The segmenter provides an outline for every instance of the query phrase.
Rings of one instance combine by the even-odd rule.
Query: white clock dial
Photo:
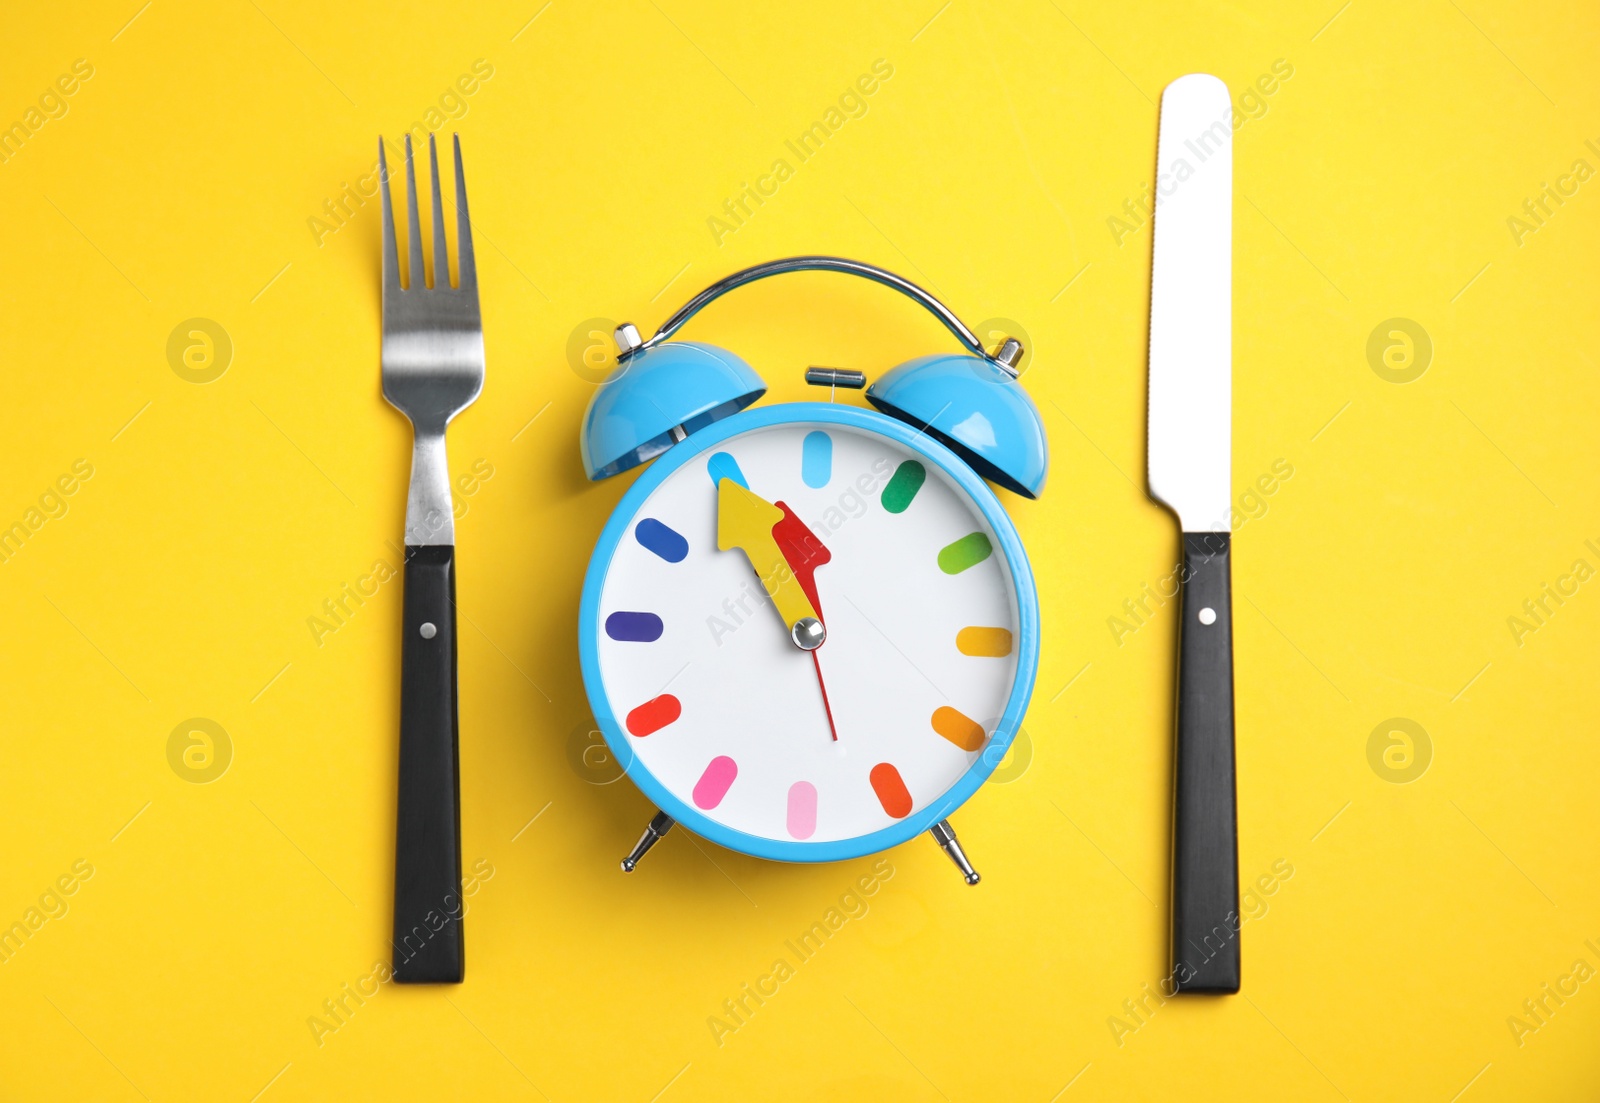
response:
[[[671,793],[714,822],[748,835],[794,843],[843,841],[883,830],[939,799],[969,771],[1005,711],[1018,675],[1019,608],[1016,586],[998,538],[973,497],[927,456],[868,428],[797,420],[745,431],[709,446],[670,473],[633,512],[606,568],[594,623],[600,683],[632,756]],[[798,584],[825,624],[826,640],[814,653],[799,648],[751,564],[757,553],[718,548],[719,509],[730,509],[718,486],[723,478],[750,491],[738,500],[783,510],[777,538]]]

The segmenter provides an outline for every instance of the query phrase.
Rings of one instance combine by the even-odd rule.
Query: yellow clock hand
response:
[[[718,546],[721,551],[737,548],[743,551],[781,617],[796,645],[805,650],[814,650],[826,639],[819,615],[784,557],[772,530],[784,517],[783,511],[732,480],[725,478],[718,482]]]

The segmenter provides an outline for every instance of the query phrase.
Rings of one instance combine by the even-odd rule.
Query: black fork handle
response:
[[[405,560],[393,961],[394,979],[401,983],[460,983],[465,972],[461,867],[454,547],[450,545],[407,546]]]

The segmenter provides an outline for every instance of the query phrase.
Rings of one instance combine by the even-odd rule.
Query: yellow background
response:
[[[0,570],[5,755],[0,788],[0,925],[19,921],[80,858],[95,872],[0,970],[0,1097],[7,1099],[1129,1099],[1578,1100],[1600,1093],[1600,983],[1591,980],[1521,1041],[1507,1021],[1600,944],[1596,782],[1600,584],[1589,580],[1519,643],[1506,621],[1581,558],[1600,568],[1597,288],[1600,182],[1587,182],[1519,245],[1506,220],[1580,157],[1600,168],[1596,14],[1580,3],[1249,4],[923,3],[462,5],[125,2],[8,8],[0,124],[19,119],[79,57],[95,74],[2,165],[0,525],[19,520],[79,458],[95,472]],[[675,832],[630,879],[616,868],[651,812],[629,783],[595,784],[578,763],[588,716],[575,654],[578,588],[594,538],[630,477],[589,485],[577,460],[588,319],[633,320],[648,332],[692,292],[737,267],[803,251],[876,261],[930,286],[968,320],[1015,319],[1036,355],[1025,377],[1051,433],[1051,481],[1038,503],[1007,497],[1039,575],[1045,634],[1024,772],[983,790],[954,820],[985,882],[970,890],[928,839],[889,853],[893,878],[744,1025],[718,1043],[707,1022],[837,903],[872,861],[808,868],[767,865]],[[1243,927],[1245,989],[1236,998],[1175,1000],[1137,1021],[1122,1006],[1164,975],[1173,607],[1119,641],[1108,619],[1172,569],[1178,534],[1143,491],[1149,226],[1117,239],[1107,222],[1151,180],[1160,89],[1186,71],[1214,71],[1238,94],[1282,58],[1294,69],[1236,138],[1234,494],[1282,459],[1294,469],[1235,536],[1240,871],[1247,884],[1282,860],[1294,868]],[[306,621],[400,539],[410,429],[379,396],[378,213],[370,202],[320,242],[309,221],[481,58],[494,67],[459,119],[478,234],[488,385],[449,437],[454,471],[487,461],[458,527],[464,859],[493,869],[470,900],[468,980],[457,989],[383,989],[321,1039],[307,1021],[387,957],[392,868],[400,585],[392,581],[319,645]],[[740,350],[789,401],[808,362],[882,371],[952,342],[910,303],[859,281],[808,275],[750,288],[707,312],[688,332]],[[718,242],[707,222],[881,57],[894,74],[744,225]],[[192,317],[218,322],[235,348],[224,375],[198,386],[168,365],[168,335]],[[1368,334],[1391,317],[1417,322],[1435,349],[1421,378],[1399,386],[1369,366]],[[169,733],[198,716],[229,733],[228,771],[199,785],[168,764]],[[1429,769],[1401,785],[1368,763],[1369,734],[1398,716],[1430,734]]]

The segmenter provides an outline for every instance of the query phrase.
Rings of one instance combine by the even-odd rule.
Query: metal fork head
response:
[[[434,138],[429,138],[433,209],[433,285],[426,285],[412,144],[409,133],[405,141],[408,212],[408,283],[402,287],[386,156],[382,138],[379,145],[382,227],[382,385],[385,398],[409,417],[418,434],[441,434],[448,421],[478,397],[484,381],[484,355],[475,261],[459,137],[454,139],[458,263],[457,286],[451,287],[440,177]]]

